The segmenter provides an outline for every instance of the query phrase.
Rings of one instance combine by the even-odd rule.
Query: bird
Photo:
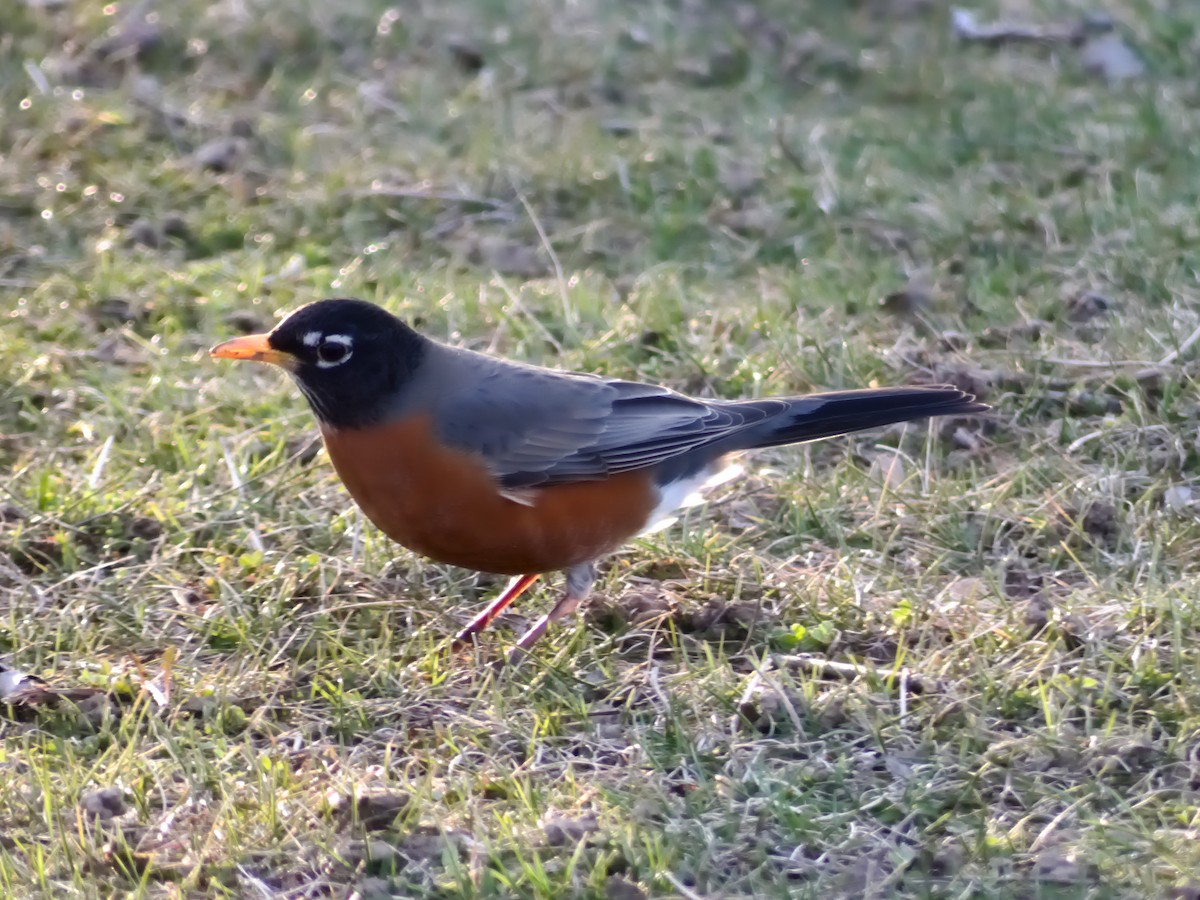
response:
[[[465,647],[544,573],[565,572],[565,588],[551,609],[520,636],[506,659],[515,663],[555,623],[574,612],[586,598],[596,577],[596,563],[636,536],[660,529],[680,507],[697,502],[703,491],[737,473],[731,460],[743,451],[807,442],[926,417],[976,415],[989,407],[949,384],[876,388],[759,399],[699,399],[657,385],[542,367],[456,347],[425,336],[381,306],[359,299],[333,298],[307,303],[286,316],[268,333],[235,337],[211,348],[212,358],[269,363],[288,371],[316,417],[328,456],[345,488],[369,520],[398,544],[441,563],[512,577],[506,588],[457,634],[452,646]]]

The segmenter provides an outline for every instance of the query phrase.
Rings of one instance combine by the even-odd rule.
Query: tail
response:
[[[753,449],[811,441],[912,420],[935,416],[976,414],[989,410],[987,405],[976,401],[974,396],[951,386],[940,385],[843,391],[786,399],[787,407],[740,434],[737,449]]]

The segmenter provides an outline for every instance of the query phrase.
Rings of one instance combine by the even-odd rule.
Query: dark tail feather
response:
[[[931,416],[979,414],[990,409],[987,405],[976,401],[972,395],[951,386],[940,385],[845,391],[810,395],[790,401],[792,405],[744,433],[739,443],[742,450],[811,441]]]

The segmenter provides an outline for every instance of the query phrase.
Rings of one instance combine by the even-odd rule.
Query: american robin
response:
[[[974,414],[988,408],[952,386],[924,386],[842,391],[795,397],[732,401],[693,399],[659,386],[541,368],[449,346],[423,336],[381,307],[355,299],[326,299],[298,308],[267,334],[239,337],[212,348],[212,357],[270,362],[289,371],[316,415],[330,459],[348,491],[370,520],[396,542],[440,562],[514,577],[504,591],[456,636],[459,644],[487,626],[544,572],[565,570],[566,590],[555,606],[520,637],[512,654],[524,653],[548,628],[580,606],[594,580],[595,562],[636,535],[655,529],[700,491],[729,475],[728,456],[739,451],[804,442],[930,416]]]

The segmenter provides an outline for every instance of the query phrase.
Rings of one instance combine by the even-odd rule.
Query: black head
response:
[[[424,352],[426,340],[386,310],[368,302],[352,299],[325,299],[306,305],[286,317],[268,335],[255,335],[226,342],[211,350],[213,356],[264,361],[282,366],[292,374],[319,420],[334,427],[357,427],[379,421],[394,404],[396,393],[403,387]]]

